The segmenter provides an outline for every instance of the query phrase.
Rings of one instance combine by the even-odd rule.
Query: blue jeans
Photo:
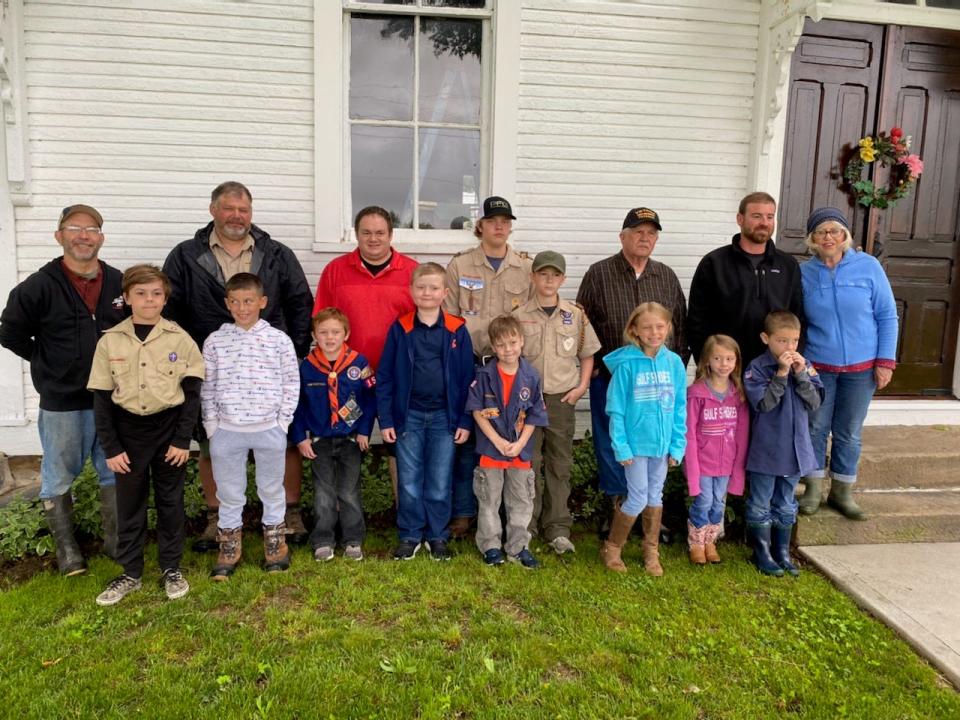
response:
[[[449,429],[446,411],[419,411],[410,409],[407,414],[404,432],[397,437],[398,501],[397,520],[399,539],[403,541],[446,540],[449,535],[447,528],[450,521],[452,502],[452,474],[455,446],[452,433]]]
[[[746,504],[746,520],[749,525],[767,525],[774,524],[786,527],[795,524],[798,505],[795,494],[800,475],[778,476],[749,472],[749,493]]]
[[[694,497],[689,510],[689,518],[694,527],[701,528],[709,524],[719,524],[724,518],[725,503],[729,478],[725,476],[717,476],[713,477],[701,476],[700,481],[700,494]]]
[[[455,446],[455,454],[453,467],[452,518],[469,518],[476,517],[478,513],[478,505],[473,486],[474,473],[479,461],[479,457],[476,451],[476,432],[471,432],[470,436],[466,442]]]
[[[88,456],[97,472],[101,487],[113,486],[117,482],[114,473],[107,468],[104,454],[96,435],[93,410],[63,411],[51,411],[39,409],[38,426],[42,450],[40,499],[47,499],[67,494],[73,482],[82,471]]]
[[[623,467],[616,461],[609,432],[609,417],[605,411],[607,390],[610,378],[602,374],[592,378],[589,386],[592,429],[592,436],[598,467],[599,487],[605,494],[623,496],[627,495],[627,482]]]
[[[827,437],[832,433],[832,442],[830,456],[830,475],[835,480],[846,483],[855,483],[857,478],[857,469],[861,451],[861,432],[870,402],[876,389],[874,374],[872,369],[854,373],[819,373],[824,387],[824,399],[819,408],[810,415],[810,434],[815,457],[820,468],[808,474],[812,477],[825,477]]]
[[[623,466],[627,486],[626,501],[621,505],[621,510],[626,516],[639,516],[645,507],[662,507],[662,495],[667,473],[668,460],[667,456],[659,457],[651,457],[637,456],[629,466]]]

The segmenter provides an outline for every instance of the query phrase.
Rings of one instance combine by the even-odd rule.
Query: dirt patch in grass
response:
[[[36,574],[50,570],[56,571],[56,563],[53,556],[29,556],[20,560],[3,562],[0,566],[0,590],[6,590],[19,585],[29,580]]]
[[[531,616],[516,603],[510,599],[504,598],[496,601],[491,607],[517,622],[526,624],[532,621]]]
[[[582,673],[578,670],[562,662],[557,662],[548,672],[544,681],[554,680],[560,682],[576,682],[582,677]]]

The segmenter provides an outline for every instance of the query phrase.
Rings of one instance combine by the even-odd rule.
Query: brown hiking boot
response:
[[[626,515],[616,506],[613,512],[613,520],[608,538],[603,544],[600,552],[602,560],[607,568],[615,572],[626,573],[627,569],[621,558],[621,551],[629,536],[631,529],[637,517]]]
[[[688,536],[689,556],[691,563],[698,565],[705,565],[707,561],[705,555],[705,543],[706,525],[703,529],[695,527],[692,522],[688,521]]]
[[[208,507],[206,509],[207,524],[204,530],[201,534],[194,542],[192,547],[195,552],[211,552],[219,549],[218,536],[218,508]]]
[[[287,505],[283,524],[285,527],[286,540],[295,545],[303,545],[307,541],[309,534],[305,526],[302,516],[299,504]]]
[[[642,513],[642,526],[644,534],[642,544],[645,570],[651,575],[658,577],[663,575],[663,570],[659,560],[658,548],[663,506],[657,507],[647,506]]]
[[[460,539],[465,537],[470,529],[471,517],[457,517],[452,519],[448,528],[451,539]]]
[[[264,569],[270,573],[285,571],[290,567],[289,550],[286,541],[286,530],[284,522],[273,526],[263,525],[264,554],[265,558]]]
[[[228,530],[218,529],[216,536],[219,546],[219,552],[216,564],[211,572],[211,578],[216,581],[225,581],[232,575],[241,558],[242,552],[242,526]]]
[[[722,527],[720,523],[708,525],[704,528],[705,532],[704,542],[705,558],[708,562],[716,564],[721,562],[721,558],[718,553],[716,547],[716,543],[721,531]]]

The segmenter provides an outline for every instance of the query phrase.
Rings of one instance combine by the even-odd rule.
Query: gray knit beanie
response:
[[[811,233],[821,224],[828,221],[835,221],[841,225],[849,231],[849,224],[843,211],[833,207],[823,207],[815,210],[811,213],[807,221],[806,230],[808,234]]]

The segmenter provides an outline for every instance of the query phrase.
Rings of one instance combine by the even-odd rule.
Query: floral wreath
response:
[[[901,128],[893,127],[888,133],[881,132],[875,137],[867,136],[859,140],[858,145],[853,151],[843,171],[843,177],[855,197],[857,203],[864,206],[882,209],[893,207],[898,200],[906,196],[923,170],[923,162],[918,155],[909,153],[911,137],[904,135]],[[887,187],[876,187],[872,181],[862,179],[863,165],[876,162],[883,166],[891,168]]]

